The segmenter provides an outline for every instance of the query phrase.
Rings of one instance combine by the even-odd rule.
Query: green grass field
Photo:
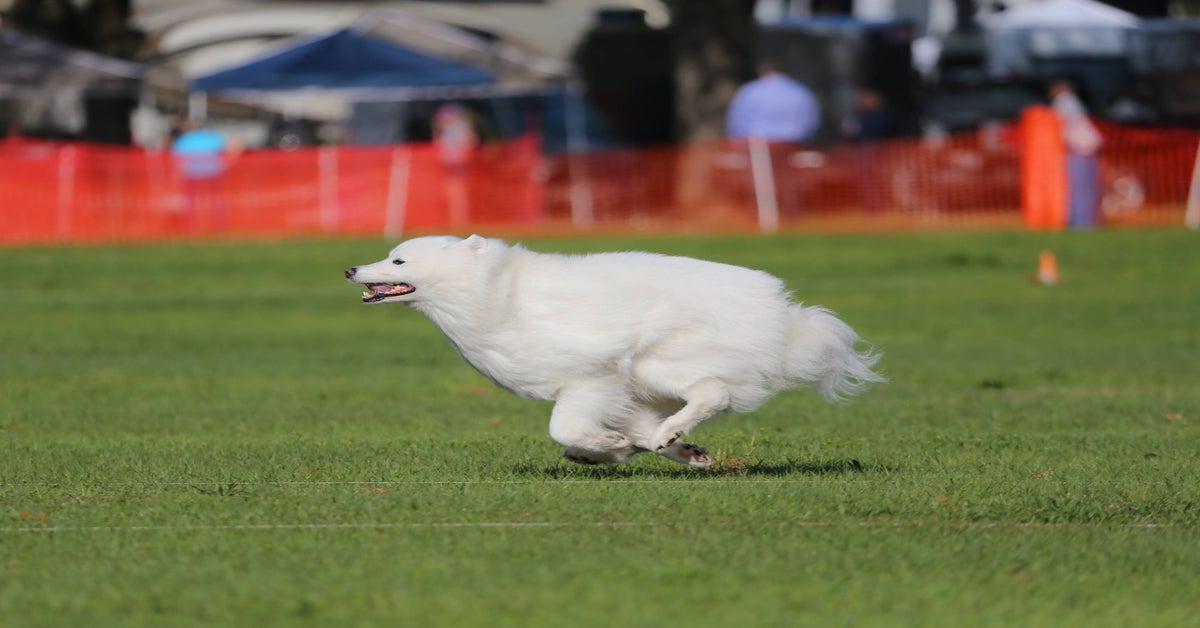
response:
[[[464,364],[423,316],[398,306],[364,307],[340,270],[383,257],[389,245],[376,240],[0,250],[0,619],[4,626],[352,625],[369,626],[847,625],[904,626],[1198,626],[1200,610],[1200,239],[1184,231],[1108,231],[1064,234],[977,233],[748,237],[659,237],[528,241],[535,251],[646,249],[753,266],[777,273],[807,303],[828,305],[886,353],[881,366],[892,381],[845,405],[827,405],[809,391],[785,392],[754,414],[719,417],[693,435],[721,459],[717,469],[700,473],[648,455],[622,467],[576,467],[545,434],[550,406],[500,392]],[[1056,251],[1064,279],[1054,288],[1030,283],[1039,250]]]

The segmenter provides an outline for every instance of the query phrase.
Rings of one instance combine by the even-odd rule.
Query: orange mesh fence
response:
[[[845,144],[819,150],[796,149],[770,150],[777,208],[782,228],[852,229],[945,228],[1028,225],[1038,228],[1064,223],[1066,184],[1061,141],[1038,141],[1050,137],[1019,124],[989,127],[974,133],[863,144]],[[575,220],[575,226],[594,224],[642,228],[660,225],[666,228],[758,228],[757,198],[750,151],[743,145],[712,143],[681,147],[598,153],[554,159],[547,197],[547,217],[570,218],[573,199],[568,178],[571,172],[588,181],[583,199],[590,202],[592,222]],[[1106,142],[1099,156],[1103,204],[1099,211],[1101,224],[1181,224],[1200,131],[1148,129],[1100,125]],[[1041,193],[1044,215],[1035,218],[1021,213],[1030,192]],[[1058,134],[1057,118],[1047,111],[1034,121]]]
[[[754,230],[761,218],[750,150],[724,143],[542,156],[536,136],[482,146],[466,168],[446,168],[431,144],[246,151],[230,159],[221,177],[190,179],[172,155],[122,147],[10,140],[0,144],[0,243],[148,240],[216,235],[271,236],[330,234],[372,234],[489,229],[517,232],[548,230],[630,229]],[[1027,204],[1030,182],[1047,170],[1034,168],[1053,148],[1030,141],[1029,127],[1011,126],[946,137],[841,145],[819,150],[771,149],[769,166],[782,228],[847,229],[949,228],[1022,224],[1023,193]],[[1100,157],[1104,191],[1102,224],[1181,224],[1200,132],[1100,125],[1105,141]],[[1053,177],[1041,193],[1057,194]]]
[[[1181,225],[1200,144],[1200,130],[1193,129],[1168,131],[1106,124],[1101,124],[1100,129],[1106,142],[1100,152],[1103,183],[1102,220],[1109,224],[1144,224]]]
[[[532,138],[482,148],[468,169],[452,172],[442,167],[432,146],[423,144],[379,148],[347,147],[308,148],[292,151],[248,151],[226,159],[225,172],[213,178],[188,178],[179,160],[169,154],[83,144],[12,142],[0,150],[0,242],[135,240],[201,236],[215,234],[272,236],[332,233],[378,233],[389,227],[430,229],[499,224],[518,225],[540,220],[542,201],[536,145]]]

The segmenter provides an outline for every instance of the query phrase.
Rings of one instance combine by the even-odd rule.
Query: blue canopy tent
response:
[[[388,88],[487,85],[495,80],[494,73],[456,61],[436,57],[350,29],[341,30],[309,39],[242,64],[194,79],[193,88],[198,91],[218,92],[286,90],[316,87],[327,89]]]
[[[569,85],[567,68],[547,67],[495,42],[475,42],[475,37],[447,26],[385,16],[373,16],[345,29],[310,37],[297,37],[247,62],[193,79],[193,94],[218,93],[228,99],[283,103],[283,108],[333,101],[350,106],[341,113],[355,144],[388,144],[405,141],[404,108],[416,101],[474,100],[500,102],[532,98],[575,113],[555,133],[543,127],[543,134],[567,138],[564,143],[580,151],[588,146],[578,107],[581,103]],[[517,108],[509,104],[494,109],[507,112],[499,125],[518,129],[526,123]],[[409,40],[422,42],[424,49],[406,44]]]
[[[382,12],[339,31],[292,38],[241,64],[192,79],[191,115],[205,118],[206,93],[218,94],[224,99],[254,103],[303,118],[316,108],[325,113],[318,117],[346,119],[356,143],[387,143],[409,139],[402,131],[404,111],[408,104],[453,100],[491,101],[504,135],[520,132],[525,117],[518,111],[528,102],[540,102],[548,110],[542,121],[559,119],[556,129],[543,129],[548,147],[587,146],[588,142],[563,141],[574,134],[555,111],[585,106],[569,87],[567,68],[455,28]],[[429,106],[414,104],[416,110]]]

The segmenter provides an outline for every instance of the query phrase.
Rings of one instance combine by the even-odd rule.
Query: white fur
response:
[[[382,301],[400,302],[427,315],[467,362],[498,385],[523,397],[556,401],[550,421],[550,435],[567,448],[564,455],[580,463],[622,462],[647,449],[700,468],[713,463],[707,452],[677,439],[721,411],[750,412],[780,390],[808,382],[829,401],[858,393],[869,383],[884,380],[871,370],[880,357],[870,350],[858,350],[859,336],[827,309],[793,304],[781,280],[765,272],[690,258],[631,252],[570,256],[535,253],[497,239],[436,236],[411,239],[397,246],[384,261],[347,270],[347,277],[358,283],[409,283],[417,290]]]

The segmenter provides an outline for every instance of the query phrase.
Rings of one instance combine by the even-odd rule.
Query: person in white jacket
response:
[[[1098,219],[1101,200],[1101,181],[1098,161],[1096,155],[1103,142],[1101,135],[1090,119],[1086,109],[1069,82],[1060,80],[1052,83],[1049,87],[1051,106],[1061,119],[1064,146],[1066,150],[1068,185],[1068,225],[1076,228],[1094,226]]]

